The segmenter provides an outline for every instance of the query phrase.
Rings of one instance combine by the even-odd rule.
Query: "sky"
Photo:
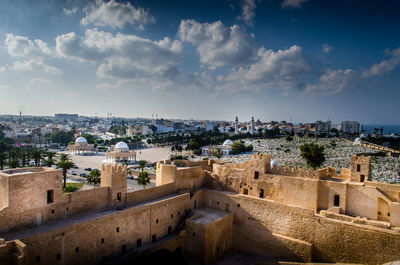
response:
[[[333,1],[303,0],[265,0],[163,1],[143,0],[133,1],[111,0],[84,1],[72,0],[3,0],[0,7],[0,114],[53,115],[57,113],[76,113],[89,116],[107,116],[108,112],[118,117],[158,117],[184,119],[232,120],[238,115],[240,121],[248,121],[252,116],[263,121],[282,120],[297,122],[310,122],[330,119],[334,124],[345,120],[356,120],[364,124],[400,124],[399,106],[400,84],[400,1],[337,0]]]

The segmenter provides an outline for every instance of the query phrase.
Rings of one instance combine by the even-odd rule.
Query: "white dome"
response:
[[[362,140],[360,138],[356,138],[353,143],[353,145],[361,145],[362,144]]]
[[[224,141],[223,146],[230,146],[234,143],[229,139],[228,139]]]
[[[87,138],[82,137],[78,137],[75,142],[75,143],[83,145],[87,145],[88,143],[86,139]]]
[[[270,166],[272,170],[275,164],[276,166],[276,168],[279,169],[279,163],[277,161],[273,160],[270,161]]]
[[[361,138],[366,138],[366,135],[365,134],[361,134],[360,137]]]
[[[391,136],[389,137],[393,137],[397,136],[393,133],[389,135]]]
[[[122,142],[118,142],[115,146],[114,149],[117,150],[129,150],[129,149],[128,145],[124,142],[120,141]]]

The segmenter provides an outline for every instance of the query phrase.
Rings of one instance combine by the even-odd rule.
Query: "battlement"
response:
[[[101,170],[102,172],[106,172],[112,174],[121,174],[126,175],[127,173],[127,165],[119,164],[103,164]]]

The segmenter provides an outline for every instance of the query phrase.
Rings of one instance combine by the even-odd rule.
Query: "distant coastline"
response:
[[[365,130],[367,132],[373,132],[375,131],[374,128],[378,128],[379,130],[382,126],[383,130],[384,135],[385,134],[392,133],[396,134],[400,134],[400,125],[389,125],[367,124],[363,124],[363,130]]]

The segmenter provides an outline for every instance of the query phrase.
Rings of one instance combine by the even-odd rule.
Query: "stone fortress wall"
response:
[[[6,240],[0,240],[0,264],[95,264],[102,260],[138,253],[153,246],[171,248],[181,247],[187,255],[207,263],[231,249],[242,252],[284,260],[309,262],[313,261],[379,264],[400,259],[400,185],[378,183],[369,181],[369,158],[352,156],[350,169],[325,168],[318,171],[285,167],[270,167],[270,157],[266,155],[254,155],[252,159],[241,164],[219,163],[215,161],[185,161],[163,162],[157,164],[156,187],[130,192],[126,188],[126,166],[118,165],[101,166],[101,188],[65,194],[61,192],[61,171],[43,168],[15,169],[0,172],[0,236]],[[186,229],[180,229],[186,221]]]

